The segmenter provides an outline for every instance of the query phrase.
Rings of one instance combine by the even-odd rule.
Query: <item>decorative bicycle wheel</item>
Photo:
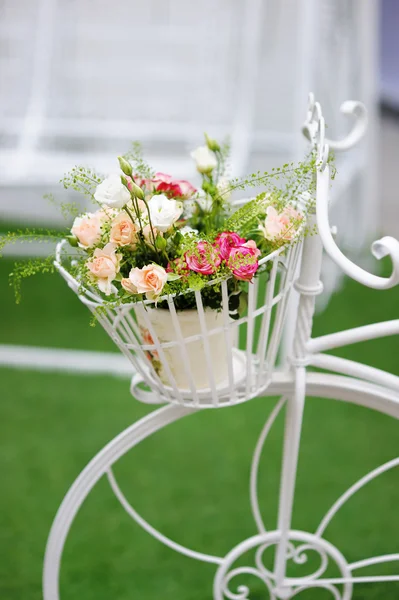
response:
[[[392,275],[388,279],[370,274],[348,260],[335,245],[328,218],[329,168],[327,163],[329,147],[346,151],[360,139],[366,128],[366,114],[363,106],[355,102],[344,103],[342,110],[358,118],[349,136],[340,142],[329,142],[325,137],[325,127],[320,105],[311,97],[304,131],[317,150],[317,194],[315,214],[311,216],[310,225],[317,227],[317,234],[305,238],[298,277],[295,281],[296,267],[301,248],[297,245],[287,252],[281,278],[277,275],[281,258],[279,254],[267,257],[271,267],[267,285],[257,284],[250,291],[249,308],[245,317],[231,322],[226,293],[227,282],[222,282],[223,306],[220,319],[210,323],[202,306],[200,292],[195,294],[196,308],[200,330],[194,333],[179,320],[173,298],[169,301],[166,313],[173,332],[166,341],[148,311],[134,315],[130,306],[107,312],[102,318],[102,324],[137,370],[132,381],[132,391],[137,398],[149,402],[163,401],[169,404],[134,424],[109,443],[88,465],[73,484],[59,509],[48,540],[44,569],[44,600],[59,600],[58,580],[62,551],[69,529],[80,506],[97,481],[106,473],[113,491],[127,513],[160,542],[185,555],[217,566],[213,588],[213,600],[251,600],[251,589],[245,578],[254,578],[261,584],[265,597],[271,600],[295,598],[308,589],[326,590],[334,600],[350,600],[354,584],[382,581],[399,581],[399,575],[381,576],[362,575],[363,568],[399,560],[399,552],[360,560],[350,563],[336,545],[332,545],[324,536],[326,527],[349,499],[377,476],[399,465],[399,458],[392,459],[364,476],[343,493],[322,518],[315,532],[293,530],[291,524],[305,396],[315,396],[356,403],[399,419],[399,377],[371,367],[323,353],[328,350],[349,344],[399,333],[399,319],[344,331],[312,339],[311,334],[315,296],[321,292],[320,273],[323,248],[345,273],[362,284],[378,289],[387,289],[399,283],[399,242],[388,236],[372,244],[373,253],[378,258],[389,255],[393,264]],[[258,534],[243,541],[223,558],[187,548],[160,533],[138,514],[125,497],[112,470],[114,463],[129,450],[150,435],[169,424],[204,407],[226,406],[258,396],[281,396],[265,424],[255,448],[250,476],[250,500]],[[269,431],[286,403],[283,458],[277,529],[267,532],[263,522],[257,490],[257,477],[261,452]],[[283,370],[276,369],[275,362],[284,322],[286,301],[293,284],[299,293],[299,297],[294,344],[289,363]],[[79,284],[70,278],[62,266],[60,247],[56,266],[90,309],[96,309],[97,298],[90,292],[80,293]],[[186,379],[178,380],[167,353],[170,348],[179,348]],[[216,382],[215,364],[226,359],[225,381]],[[289,563],[304,566],[304,576],[287,577]],[[316,569],[306,570],[309,554],[317,555],[319,563]],[[195,357],[204,352],[205,371],[197,370]],[[274,566],[267,566],[264,557],[274,548]],[[163,369],[157,371],[152,360],[156,352]],[[327,570],[333,564],[338,575],[330,578]],[[212,337],[218,355],[212,356]],[[310,366],[330,372],[311,372]]]

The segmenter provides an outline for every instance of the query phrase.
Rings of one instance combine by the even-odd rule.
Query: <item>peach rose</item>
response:
[[[104,294],[109,295],[116,289],[111,283],[115,278],[120,269],[120,262],[122,255],[116,253],[117,245],[109,242],[103,249],[98,248],[94,251],[93,256],[87,263],[87,267],[90,273],[90,277],[92,280]]]
[[[156,264],[151,264],[140,268],[134,268],[130,271],[129,278],[130,283],[137,291],[136,293],[142,294],[145,293],[148,299],[154,299],[160,295],[168,278],[168,274],[164,268]]]
[[[147,213],[147,209],[146,205],[144,201],[140,199],[136,199],[134,203],[133,203],[132,199],[127,205],[127,206],[133,214],[135,217],[136,215],[136,202],[137,202],[140,213],[148,214]]]
[[[129,246],[133,248],[136,246],[137,238],[138,226],[134,223],[126,212],[122,211],[112,222],[110,234],[110,241],[118,246]]]
[[[150,225],[148,224],[143,227],[143,232],[144,238],[148,241],[153,242],[153,237],[151,231]],[[155,239],[158,235],[163,236],[163,233],[158,231],[157,228],[153,227],[152,229],[154,234]]]
[[[296,233],[296,222],[302,219],[302,215],[290,206],[285,207],[281,213],[278,213],[276,209],[272,206],[268,206],[266,210],[266,216],[265,223],[260,228],[266,239],[273,240],[280,238],[288,241],[292,240]]]
[[[119,211],[116,209],[111,208],[104,206],[104,207],[100,209],[94,213],[101,221],[103,223],[112,220],[117,215]]]
[[[71,233],[78,239],[78,243],[81,248],[86,249],[90,248],[99,243],[101,239],[101,235],[102,217],[97,213],[87,213],[80,217],[76,217],[72,226]]]
[[[131,294],[138,294],[137,289],[132,283],[129,278],[122,278],[121,283],[122,286],[125,291]]]

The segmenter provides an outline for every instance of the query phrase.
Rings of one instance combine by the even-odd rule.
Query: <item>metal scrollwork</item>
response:
[[[314,95],[310,93],[307,116],[302,129],[305,136],[310,140],[312,145],[316,150],[318,159],[317,174],[316,213],[318,231],[325,250],[330,257],[342,270],[349,277],[368,287],[376,289],[390,289],[399,283],[399,241],[392,237],[386,236],[374,242],[371,247],[372,254],[379,260],[387,256],[391,258],[393,266],[391,277],[380,277],[368,272],[354,263],[343,254],[336,244],[329,221],[328,209],[330,180],[328,158],[330,148],[340,151],[346,150],[354,146],[365,133],[367,126],[367,110],[361,102],[347,101],[341,107],[341,112],[352,115],[357,119],[352,130],[343,140],[337,141],[328,140],[325,136],[325,123],[320,104],[315,101]]]
[[[233,592],[229,587],[233,579],[239,576],[246,575],[256,576],[265,586],[269,594],[269,600],[276,600],[276,596],[273,592],[273,586],[271,581],[263,576],[256,568],[246,567],[241,567],[232,570],[227,574],[223,582],[223,596],[229,600],[249,600],[250,596],[249,595],[251,591],[249,587],[245,585],[239,585],[237,588],[237,592]]]
[[[216,575],[214,585],[214,600],[249,600],[251,591],[249,586],[241,584],[234,591],[231,584],[236,577],[248,575],[255,578],[262,582],[269,595],[270,600],[289,600],[307,589],[318,588],[327,590],[331,593],[334,600],[349,600],[352,592],[351,572],[345,559],[337,549],[324,539],[304,532],[296,531],[291,532],[290,540],[287,545],[286,560],[299,565],[304,565],[308,562],[309,552],[316,553],[320,560],[320,566],[311,573],[295,578],[286,577],[282,585],[277,586],[275,573],[264,565],[264,555],[266,550],[279,544],[281,535],[279,531],[269,533],[256,536],[247,540],[238,546],[226,556]],[[254,561],[255,566],[234,567],[235,562],[252,549],[256,549]],[[339,569],[341,577],[336,585],[322,577],[331,563]],[[302,542],[298,546],[293,542]]]

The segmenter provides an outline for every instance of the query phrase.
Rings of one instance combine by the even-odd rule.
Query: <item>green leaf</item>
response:
[[[179,279],[181,279],[181,275],[179,275],[175,273],[168,273],[167,277],[167,281],[172,282],[170,281],[175,281]]]
[[[248,294],[246,291],[242,291],[240,295],[239,302],[239,307],[238,311],[240,315],[243,315],[246,311],[248,307]]]

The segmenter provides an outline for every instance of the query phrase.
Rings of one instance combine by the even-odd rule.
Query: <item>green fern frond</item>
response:
[[[39,273],[45,274],[50,273],[54,273],[55,269],[53,262],[54,260],[54,256],[50,256],[45,259],[41,258],[15,263],[13,270],[9,275],[9,279],[10,285],[14,288],[15,300],[17,304],[21,302],[21,288],[23,280]]]
[[[254,199],[247,203],[239,209],[226,221],[225,228],[226,231],[236,231],[244,229],[262,213],[265,211],[265,204],[264,204],[266,193],[261,193]]]
[[[30,243],[34,242],[39,243],[56,242],[61,240],[68,231],[61,231],[46,229],[39,229],[28,229],[12,231],[4,235],[0,236],[0,257],[2,256],[1,252],[4,247],[8,245],[18,243],[16,242]]]
[[[132,143],[131,150],[124,154],[122,157],[133,165],[133,174],[141,177],[146,179],[150,179],[154,177],[155,171],[147,164],[143,158],[142,149],[142,145],[136,141]]]
[[[74,218],[80,215],[82,211],[81,207],[75,202],[64,202],[60,201],[52,194],[46,194],[42,197],[46,200],[51,204],[57,207],[60,211],[65,220],[69,220],[71,217]]]

